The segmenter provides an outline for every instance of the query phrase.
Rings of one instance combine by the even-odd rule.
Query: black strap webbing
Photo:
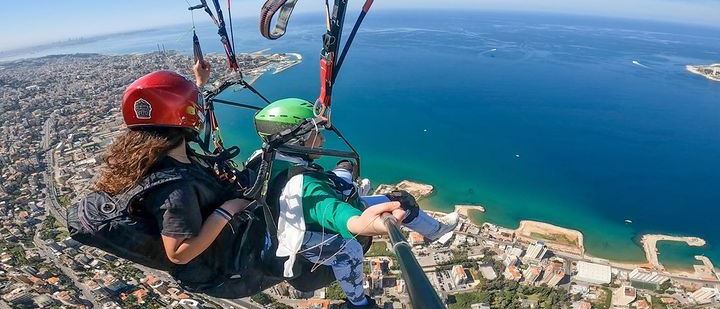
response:
[[[255,94],[268,104],[272,103],[264,96],[252,86],[243,79],[241,79],[241,85],[249,90]]]
[[[139,183],[125,192],[121,193],[115,197],[118,201],[118,205],[129,205],[135,201],[139,197],[148,191],[161,185],[187,178],[189,174],[189,170],[180,168],[173,167],[173,168],[164,169],[151,173],[143,178]]]
[[[351,31],[336,63],[332,78],[332,82],[334,83],[341,68],[348,51],[356,35],[359,28],[368,12],[373,4],[373,0],[366,0],[366,1]]]
[[[294,8],[297,3],[297,0],[267,0],[261,9],[260,20],[260,31],[263,36],[268,39],[273,40],[280,38],[285,34],[288,22]],[[273,29],[271,30],[273,20],[278,10],[280,11]]]

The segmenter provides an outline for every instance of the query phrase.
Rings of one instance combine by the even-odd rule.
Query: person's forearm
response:
[[[387,229],[383,222],[383,218],[378,217],[370,223],[364,222],[362,221],[360,216],[354,216],[349,219],[347,225],[348,230],[352,233],[358,235],[366,236],[370,236],[383,235],[388,233]]]
[[[202,226],[199,234],[194,237],[186,239],[175,249],[175,253],[171,259],[172,263],[182,264],[186,264],[206,250],[214,241],[223,229],[227,222],[224,218],[215,214],[211,214],[206,220]]]

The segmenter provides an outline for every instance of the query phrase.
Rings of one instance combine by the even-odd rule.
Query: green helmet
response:
[[[306,119],[314,117],[313,104],[305,100],[296,98],[286,98],[274,102],[268,105],[257,113],[254,118],[256,130],[262,139],[266,140],[267,137],[299,124]]]

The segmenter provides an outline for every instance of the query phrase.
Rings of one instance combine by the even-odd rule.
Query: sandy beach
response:
[[[547,246],[555,250],[572,253],[583,256],[585,252],[583,240],[583,234],[579,231],[561,227],[542,222],[527,220],[522,220],[519,226],[516,230],[516,237],[521,240],[528,242],[539,240],[544,241]]]

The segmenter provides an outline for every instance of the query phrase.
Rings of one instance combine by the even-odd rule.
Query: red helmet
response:
[[[144,126],[157,126],[184,127],[199,131],[204,121],[200,116],[202,109],[198,104],[199,92],[195,84],[175,72],[167,71],[157,71],[148,74],[138,79],[128,86],[124,93],[122,104],[122,113],[125,124],[130,128]]]

